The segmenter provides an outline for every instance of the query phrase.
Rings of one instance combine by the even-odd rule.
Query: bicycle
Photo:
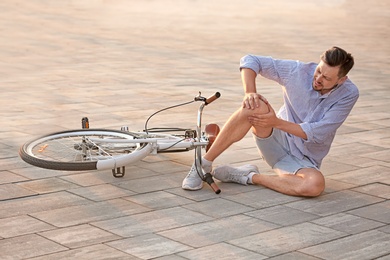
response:
[[[215,124],[207,125],[202,133],[202,114],[204,107],[220,97],[220,93],[218,92],[208,98],[203,97],[200,93],[191,101],[162,109],[151,115],[146,121],[144,131],[140,132],[129,131],[127,126],[121,128],[121,130],[97,129],[90,129],[88,118],[82,118],[82,129],[58,132],[45,135],[32,140],[26,143],[20,148],[19,155],[26,162],[34,166],[54,170],[74,171],[95,170],[103,170],[112,169],[112,173],[114,177],[123,177],[125,174],[125,166],[138,162],[150,154],[155,154],[165,152],[178,152],[187,151],[195,149],[195,164],[198,174],[202,180],[208,183],[216,194],[222,192],[215,183],[211,174],[203,171],[201,160],[202,148],[209,149],[219,132],[219,127]],[[147,128],[148,120],[156,114],[165,110],[184,105],[189,104],[196,101],[201,102],[198,111],[196,130],[188,129]],[[184,131],[184,134],[170,134],[166,132]]]

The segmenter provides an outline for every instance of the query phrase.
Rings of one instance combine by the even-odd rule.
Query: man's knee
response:
[[[316,197],[320,195],[324,191],[325,187],[325,179],[321,172],[315,169],[302,169],[296,174],[301,176],[304,180],[302,184],[299,188],[299,189],[298,193],[302,196],[311,197]]]
[[[246,116],[252,116],[254,114],[265,114],[269,112],[269,109],[267,105],[264,101],[260,100],[259,99],[260,103],[259,107],[257,107],[253,109],[245,108],[241,107],[240,109],[240,113]]]

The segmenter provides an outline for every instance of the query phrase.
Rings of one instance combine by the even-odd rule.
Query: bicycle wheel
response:
[[[69,171],[115,169],[142,159],[152,151],[152,145],[149,143],[139,143],[136,141],[137,135],[133,133],[112,130],[98,129],[84,129],[80,130],[73,130],[54,133],[41,137],[26,143],[21,148],[19,152],[20,156],[25,162],[38,167],[55,170],[64,170]],[[132,143],[127,142],[131,139]]]

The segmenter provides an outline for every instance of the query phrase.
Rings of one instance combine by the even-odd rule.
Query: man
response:
[[[277,175],[264,175],[259,173],[257,166],[253,165],[246,165],[239,167],[234,167],[227,165],[219,166],[213,170],[214,177],[223,182],[234,182],[246,185],[251,184],[261,185],[288,195],[313,197],[318,196],[322,193],[325,187],[325,180],[320,170],[321,162],[328,152],[337,130],[346,119],[357,100],[359,95],[357,87],[346,76],[355,63],[351,54],[338,47],[334,47],[321,54],[319,64],[287,60],[279,60],[267,57],[248,55],[242,58],[240,64],[241,76],[245,94],[242,105],[229,119],[219,134],[214,143],[202,159],[202,166],[205,172],[212,172],[212,162],[233,143],[242,139],[251,128],[262,158],[273,168]],[[284,102],[277,115],[267,100],[257,92],[256,83],[257,74],[277,82],[282,86]],[[194,166],[183,181],[182,188],[190,190],[202,189],[203,183]]]

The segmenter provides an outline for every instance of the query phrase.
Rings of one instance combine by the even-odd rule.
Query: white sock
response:
[[[248,184],[253,184],[252,179],[255,174],[259,174],[255,172],[250,172],[248,175],[247,185]]]
[[[209,161],[203,157],[202,158],[202,167],[206,174],[207,173],[211,173],[212,169],[212,163],[214,162],[210,161]]]

